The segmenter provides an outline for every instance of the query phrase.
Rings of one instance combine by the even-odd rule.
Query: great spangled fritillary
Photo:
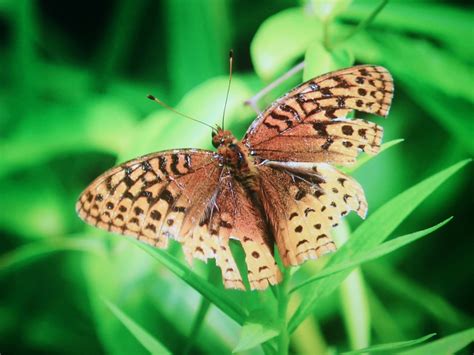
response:
[[[393,95],[392,76],[383,67],[364,65],[340,70],[318,77],[299,86],[275,102],[252,124],[242,141],[238,141],[231,133],[218,127],[211,140],[217,152],[193,149],[182,149],[153,153],[122,164],[106,172],[95,180],[81,195],[76,206],[78,215],[88,223],[109,231],[130,236],[160,248],[167,248],[169,238],[180,242],[187,260],[214,258],[221,269],[224,285],[228,288],[245,289],[240,272],[230,251],[229,242],[231,238],[239,241],[244,249],[251,289],[264,289],[279,282],[282,277],[274,258],[275,243],[284,266],[295,265],[335,250],[336,246],[330,237],[330,231],[342,217],[353,209],[364,219],[367,209],[364,192],[359,183],[328,164],[352,164],[360,151],[375,155],[379,150],[382,138],[382,127],[361,119],[346,119],[352,110],[387,116]]]

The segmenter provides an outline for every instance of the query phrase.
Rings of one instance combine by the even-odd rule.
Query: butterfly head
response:
[[[213,131],[212,134],[212,145],[216,148],[218,148],[224,145],[225,146],[230,144],[234,144],[236,143],[236,139],[233,135],[229,130],[224,130],[219,127],[217,127],[217,131]]]

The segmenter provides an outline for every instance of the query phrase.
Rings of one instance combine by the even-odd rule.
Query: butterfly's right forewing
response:
[[[208,151],[189,149],[184,149],[151,154],[128,162],[108,171],[94,181],[81,195],[76,206],[77,214],[87,223],[109,231],[131,236],[155,246],[165,248],[169,238],[180,240],[184,230],[188,234],[191,227],[198,224],[208,205],[211,198],[217,187],[220,175],[222,169],[215,153]]]
[[[249,283],[252,289],[266,289],[268,285],[278,283],[282,278],[273,256],[273,244],[268,238],[265,222],[260,212],[254,205],[240,183],[236,181],[229,170],[223,166],[217,154],[209,151],[186,149],[179,150],[156,153],[128,162],[108,171],[93,182],[81,195],[76,206],[79,216],[87,223],[112,232],[135,237],[139,240],[160,248],[167,248],[169,238],[179,241],[182,245],[184,253],[189,264],[194,257],[203,260],[216,259],[216,264],[221,268],[224,285],[228,288],[245,289],[241,275],[230,249],[230,238],[239,240],[245,252]]]

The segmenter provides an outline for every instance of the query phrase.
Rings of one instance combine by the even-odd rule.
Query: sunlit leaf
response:
[[[353,63],[354,59],[352,54],[346,49],[338,49],[331,52],[327,51],[322,44],[318,42],[315,42],[310,45],[305,55],[305,65],[303,79],[305,81],[320,75],[339,69],[350,67]]]
[[[249,314],[243,325],[238,343],[232,353],[240,352],[251,349],[275,337],[279,334],[279,330],[276,326],[276,321],[270,318],[268,314],[262,310],[257,310]]]
[[[366,262],[371,261],[388,254],[404,246],[430,234],[443,226],[453,218],[451,217],[430,228],[395,238],[387,242],[381,244],[367,251],[362,250],[355,254],[355,256],[349,259],[342,260],[333,264],[329,267],[325,268],[316,275],[293,287],[290,292],[293,292],[320,279],[324,278],[349,269],[352,269]]]
[[[265,80],[269,80],[277,75],[282,73],[292,65],[297,59],[302,57],[310,44],[322,38],[322,24],[318,18],[309,14],[302,8],[291,8],[282,11],[270,17],[262,23],[254,37],[251,44],[251,52],[252,60],[256,73]]]
[[[399,354],[412,355],[437,354],[453,354],[464,348],[470,344],[474,343],[474,328],[468,329],[432,342],[431,343],[419,346],[413,349],[402,352]]]
[[[384,344],[376,345],[352,351],[341,353],[345,355],[359,354],[370,353],[387,352],[391,352],[416,345],[422,343],[436,335],[436,333],[432,333],[414,340],[404,341]]]
[[[323,21],[330,21],[330,20],[346,10],[349,5],[351,4],[352,0],[310,0],[309,4],[311,11]]]

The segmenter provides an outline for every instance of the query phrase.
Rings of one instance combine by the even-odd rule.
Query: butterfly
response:
[[[276,101],[254,121],[240,142],[230,132],[218,126],[212,133],[212,144],[217,150],[180,149],[157,152],[124,163],[107,171],[90,184],[80,196],[76,206],[77,213],[85,222],[107,231],[130,236],[159,248],[166,248],[171,238],[181,243],[184,254],[189,264],[195,258],[205,261],[213,258],[220,269],[225,287],[245,290],[243,278],[229,247],[230,238],[239,241],[244,251],[248,282],[252,290],[263,290],[282,281],[282,274],[275,260],[276,248],[284,266],[294,266],[336,250],[336,246],[330,236],[330,230],[337,225],[341,218],[353,210],[364,219],[367,211],[365,193],[359,183],[333,166],[353,164],[361,151],[372,155],[379,152],[384,129],[376,124],[362,119],[346,119],[353,110],[384,116],[388,115],[394,89],[392,77],[386,69],[380,66],[360,65],[332,72],[307,81]]]

